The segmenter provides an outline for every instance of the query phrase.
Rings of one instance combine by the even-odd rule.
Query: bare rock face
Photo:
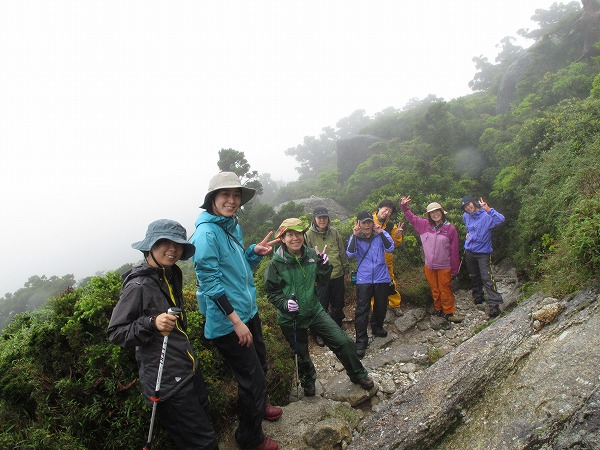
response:
[[[562,300],[553,321],[537,332],[529,325],[532,313],[543,309],[546,298],[540,294],[523,301],[511,312],[457,347],[433,365],[419,373],[419,381],[392,396],[378,412],[361,423],[360,432],[348,449],[436,449],[447,450],[461,448],[519,449],[598,448],[600,429],[597,425],[600,417],[599,391],[600,383],[600,285],[574,297]]]
[[[293,200],[293,202],[303,206],[304,212],[306,214],[311,214],[316,206],[323,206],[327,208],[331,220],[339,220],[343,222],[352,217],[354,213],[348,210],[332,199],[313,196],[301,199]],[[274,211],[278,212],[284,204],[281,204],[274,207]]]

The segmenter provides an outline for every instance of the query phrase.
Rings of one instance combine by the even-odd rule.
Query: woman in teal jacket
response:
[[[308,345],[308,328],[322,337],[326,346],[334,352],[344,366],[351,381],[360,385],[364,389],[369,390],[375,386],[356,354],[355,344],[324,310],[316,293],[315,284],[328,282],[332,269],[324,248],[321,254],[304,244],[304,233],[309,226],[296,218],[290,218],[283,221],[277,232],[276,236],[282,244],[276,251],[265,272],[265,291],[269,300],[278,310],[278,320],[283,334],[288,341],[292,349],[296,348],[298,356],[298,369],[305,396],[315,396],[316,371],[309,354]]]
[[[270,232],[261,243],[244,248],[242,231],[236,217],[237,210],[254,196],[255,190],[242,186],[236,174],[231,172],[221,172],[210,179],[208,192],[201,207],[205,209],[196,220],[196,229],[191,239],[197,250],[193,258],[198,281],[197,297],[200,312],[206,315],[204,332],[207,339],[211,339],[232,370],[238,384],[238,415],[239,423],[235,435],[237,443],[243,448],[250,448],[274,450],[278,448],[278,443],[263,434],[262,420],[278,420],[283,409],[269,405],[266,401],[266,353],[257,306],[253,270],[265,254],[271,251]]]

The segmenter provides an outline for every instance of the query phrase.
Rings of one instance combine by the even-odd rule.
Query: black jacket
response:
[[[112,313],[107,331],[110,342],[124,347],[135,348],[140,380],[145,402],[150,405],[150,396],[154,396],[160,359],[164,338],[151,322],[151,318],[165,312],[172,306],[181,307],[182,289],[182,272],[176,265],[168,269],[157,269],[144,262],[134,268],[127,274],[123,283],[119,300]],[[175,327],[169,335],[160,389],[160,400],[166,400],[192,378],[197,366],[197,359],[185,330],[187,325],[183,311]],[[167,285],[167,280],[172,289],[172,296]]]

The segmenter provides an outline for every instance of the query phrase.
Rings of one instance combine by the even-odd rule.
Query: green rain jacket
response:
[[[264,274],[265,289],[268,299],[278,310],[278,322],[280,326],[293,327],[293,315],[287,311],[287,302],[295,293],[299,307],[299,312],[296,319],[296,327],[303,329],[308,329],[314,317],[325,313],[319,301],[315,287],[316,282],[324,284],[328,282],[331,274],[332,268],[331,264],[319,264],[315,250],[304,245],[302,256],[298,258],[288,253],[285,246],[281,245],[276,250]]]

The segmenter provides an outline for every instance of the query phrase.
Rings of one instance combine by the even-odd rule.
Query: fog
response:
[[[414,0],[365,2],[331,1],[178,2],[118,1],[88,2],[59,0],[51,2],[4,2],[0,3],[0,128],[0,231],[3,237],[0,285],[0,295],[20,289],[29,277],[73,274],[78,279],[140,260],[140,253],[130,248],[130,243],[143,239],[148,222],[162,217],[180,221],[190,234],[210,177],[217,172],[218,149],[229,148],[244,152],[253,170],[270,174],[274,180],[294,180],[296,162],[283,152],[359,109],[372,115],[388,107],[402,108],[410,99],[434,94],[447,100],[471,93],[468,84],[476,72],[472,57],[485,55],[493,62],[501,39],[519,29],[537,27],[529,21],[536,8],[547,9],[553,1],[532,0],[425,2]]]

